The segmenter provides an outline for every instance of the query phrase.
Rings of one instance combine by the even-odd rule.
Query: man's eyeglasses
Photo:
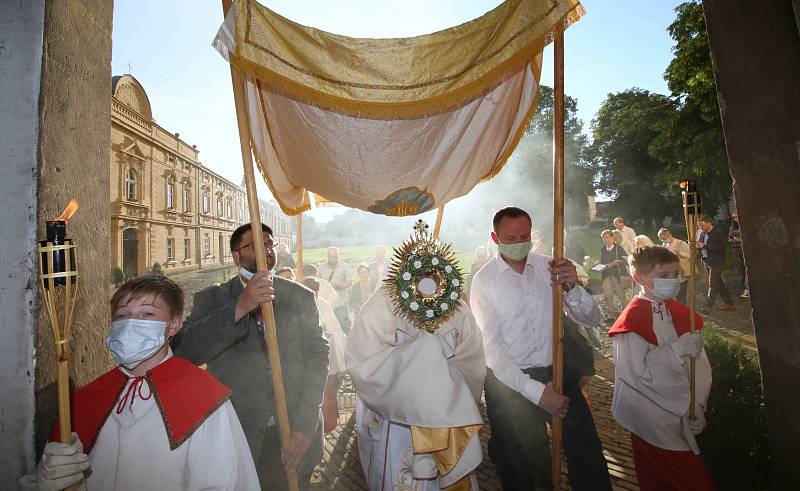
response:
[[[238,249],[234,249],[234,252],[237,252],[249,247],[253,247],[254,243],[252,242],[245,245],[240,246]],[[270,242],[266,242],[262,245],[264,245],[265,250],[270,250],[274,249],[274,244]]]

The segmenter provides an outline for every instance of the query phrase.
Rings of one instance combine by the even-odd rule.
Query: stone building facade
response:
[[[112,81],[111,134],[111,267],[138,275],[147,272],[157,262],[166,273],[195,268],[213,267],[232,263],[229,244],[230,235],[236,227],[249,221],[245,190],[199,163],[197,145],[190,145],[181,139],[178,133],[171,133],[155,122],[146,92],[132,75],[115,76]],[[291,248],[294,243],[292,220],[281,212],[277,204],[261,200],[262,220],[275,230],[276,242],[286,242]]]

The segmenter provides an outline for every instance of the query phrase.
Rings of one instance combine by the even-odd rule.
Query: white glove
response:
[[[689,428],[693,435],[697,435],[702,432],[706,425],[707,424],[702,407],[696,406],[695,411],[695,419],[693,420],[687,416],[688,424]]]
[[[677,356],[682,357],[698,357],[702,351],[703,343],[702,334],[699,332],[687,332],[679,337],[679,338],[670,345]]]
[[[56,442],[49,442],[45,447],[42,458],[38,466],[37,477],[39,491],[55,491],[64,489],[77,484],[84,479],[84,472],[90,468],[88,457],[83,451],[82,444],[77,434],[72,432],[72,445]]]

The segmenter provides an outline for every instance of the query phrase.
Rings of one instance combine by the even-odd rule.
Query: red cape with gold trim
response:
[[[148,383],[163,420],[171,450],[176,449],[217,409],[229,399],[232,391],[211,375],[195,366],[185,359],[174,356],[147,372],[144,377]],[[126,385],[129,378],[119,368],[115,368],[71,393],[71,419],[72,431],[78,434],[84,446],[85,451],[88,455],[96,442],[100,432]],[[51,436],[51,440],[58,441],[59,426],[57,422]]]
[[[622,312],[608,333],[610,337],[619,334],[634,332],[650,343],[657,346],[658,342],[653,329],[652,302],[636,296]],[[672,318],[675,329],[678,336],[690,331],[690,311],[688,307],[675,300],[669,299],[664,302]],[[703,320],[701,316],[695,313],[696,329],[701,330],[703,326]]]

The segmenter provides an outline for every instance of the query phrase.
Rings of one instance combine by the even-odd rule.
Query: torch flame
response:
[[[55,221],[69,221],[71,217],[72,217],[79,207],[78,200],[72,199],[59,217],[56,218]]]

